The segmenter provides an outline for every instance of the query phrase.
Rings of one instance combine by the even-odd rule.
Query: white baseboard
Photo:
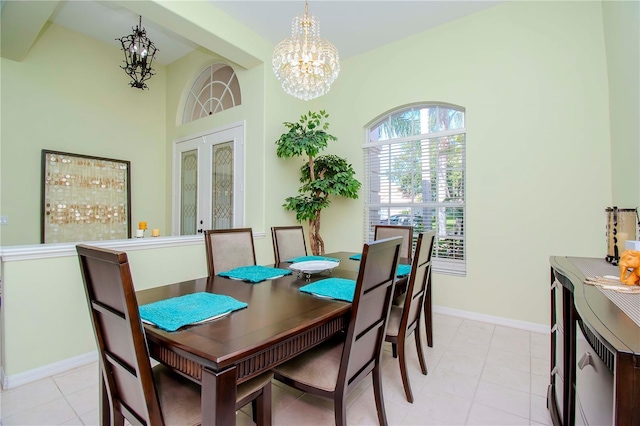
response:
[[[511,319],[473,312],[460,310],[441,306],[433,305],[433,312],[468,319],[519,329],[546,334],[550,334],[550,326],[541,324]]]
[[[5,375],[4,369],[0,369],[0,378],[3,389],[10,389],[16,387],[62,373],[72,369],[90,364],[98,360],[98,353],[95,351],[58,362],[9,376]]]

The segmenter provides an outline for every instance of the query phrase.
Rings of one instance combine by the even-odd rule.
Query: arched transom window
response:
[[[216,64],[209,67],[201,73],[194,83],[191,89],[186,102],[183,117],[183,124],[205,117],[236,106],[241,105],[241,93],[238,79],[233,68],[226,64]]]

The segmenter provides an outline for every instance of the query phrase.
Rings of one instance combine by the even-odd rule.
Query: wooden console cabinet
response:
[[[585,277],[599,275],[619,275],[618,268],[609,264],[603,259],[572,258],[555,256],[550,258],[551,270],[551,350],[550,383],[547,399],[547,404],[555,426],[598,425],[640,426],[640,327],[637,322],[640,317],[640,295],[607,295],[598,288],[584,284]]]

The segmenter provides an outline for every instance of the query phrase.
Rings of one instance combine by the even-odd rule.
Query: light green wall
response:
[[[341,142],[333,147],[335,152],[352,160],[359,176],[363,173],[361,145],[366,124],[389,109],[420,101],[446,102],[466,107],[467,124],[467,220],[465,226],[467,241],[467,276],[463,278],[434,274],[434,305],[542,324],[549,321],[549,255],[605,256],[604,209],[611,202],[607,77],[600,3],[594,2],[514,2],[495,7],[342,62],[342,71],[330,93],[322,99],[322,106],[332,114],[332,129]],[[344,248],[357,249],[359,242],[354,233],[362,229],[362,198],[359,203],[335,202],[323,216],[323,231],[328,251]]]
[[[602,3],[605,41],[607,56],[609,94],[609,117],[611,122],[612,190],[612,205],[624,208],[634,208],[640,205],[640,50],[640,2],[632,0],[626,1],[606,1]]]
[[[2,246],[40,243],[40,210],[41,150],[45,149],[131,161],[132,222],[147,221],[150,228],[160,228],[164,236],[167,231],[165,180],[167,153],[160,148],[166,139],[165,116],[165,71],[163,66],[155,66],[157,74],[148,83],[151,90],[143,91],[128,87],[129,77],[119,67],[123,60],[121,51],[106,44],[52,23],[45,28],[25,59],[17,62],[1,58],[2,105],[1,114],[1,177],[0,214],[8,216],[9,224],[0,227]]]
[[[237,69],[243,89],[243,108],[182,127],[175,126],[187,84],[216,57],[201,50],[165,68],[150,80],[151,91],[139,92],[127,87],[126,74],[112,64],[120,62],[119,51],[52,24],[21,63],[2,60],[2,189],[0,214],[9,215],[10,225],[2,227],[4,245],[38,241],[40,151],[43,147],[132,160],[134,191],[134,219],[170,224],[171,143],[174,139],[243,119],[247,119],[246,224],[268,235],[256,242],[259,264],[272,260],[269,226],[294,223],[293,214],[282,210],[284,197],[296,194],[301,160],[281,160],[275,156],[275,141],[284,130],[283,121],[296,121],[302,112],[324,108],[330,113],[330,132],[339,138],[324,152],[345,156],[355,167],[358,179],[363,179],[362,146],[366,124],[388,110],[413,102],[436,101],[453,103],[467,108],[467,277],[434,274],[434,305],[540,324],[548,324],[549,255],[604,256],[604,208],[611,204],[612,183],[606,58],[602,8],[598,2],[516,2],[504,4],[342,62],[342,72],[328,95],[307,103],[283,94],[270,68],[269,49],[251,50],[266,63],[249,70]],[[4,370],[11,375],[85,353],[94,342],[81,318],[87,310],[79,295],[80,277],[73,257],[54,260],[11,262],[3,267]],[[206,275],[203,247],[132,251],[130,257],[137,288]],[[358,201],[335,199],[323,214],[322,231],[327,251],[361,249],[363,238],[363,197]],[[52,327],[66,326],[71,337],[56,351],[31,348],[35,328],[18,309],[29,301],[34,309],[48,313],[52,302],[68,314],[51,322]],[[90,53],[91,61],[79,62]],[[87,145],[98,152],[85,152]]]
[[[88,312],[77,256],[70,256],[35,260],[13,261],[5,264],[3,272],[3,291],[2,309],[4,350],[2,367],[6,375],[13,375],[91,352],[96,350],[95,339]],[[137,290],[207,276],[204,243],[198,245],[140,250],[127,250],[133,279]]]

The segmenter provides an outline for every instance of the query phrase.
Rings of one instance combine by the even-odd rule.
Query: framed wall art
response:
[[[130,162],[126,161],[54,151],[42,150],[41,213],[41,243],[57,243],[125,239],[131,238],[131,215]]]

